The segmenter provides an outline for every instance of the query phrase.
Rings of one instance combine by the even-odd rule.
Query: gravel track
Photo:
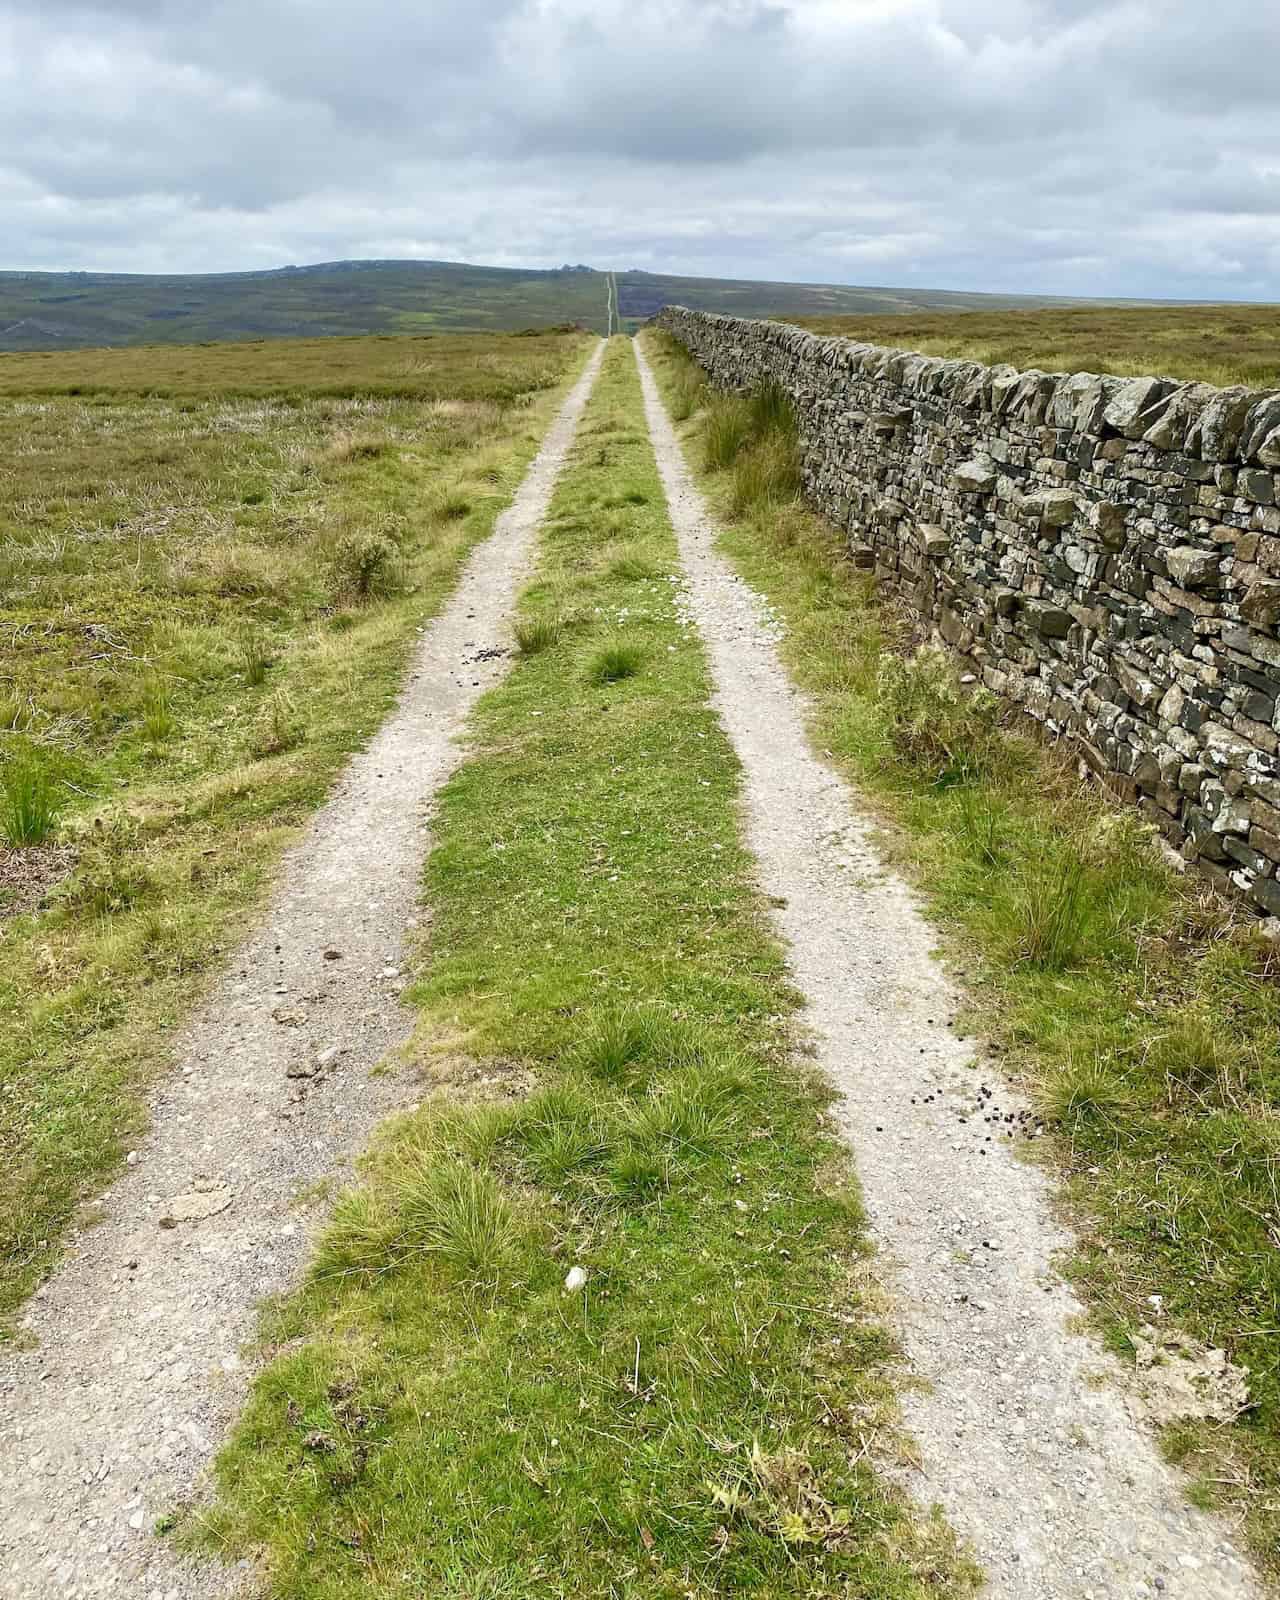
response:
[[[1053,1217],[1047,1178],[1003,1135],[1027,1108],[948,1028],[958,1000],[933,954],[931,933],[906,888],[879,860],[869,825],[843,781],[813,755],[805,732],[805,703],[790,685],[775,646],[779,625],[714,548],[715,529],[692,481],[647,364],[637,345],[647,417],[690,589],[690,608],[709,650],[719,714],[743,764],[747,835],[806,1005],[821,1065],[841,1095],[839,1115],[852,1148],[910,1373],[924,1382],[903,1394],[904,1420],[918,1447],[920,1464],[908,1485],[923,1505],[939,1503],[986,1569],[991,1600],[1257,1600],[1262,1591],[1226,1527],[1186,1503],[1178,1475],[1163,1462],[1115,1361],[1071,1326],[1084,1309],[1052,1265],[1071,1241]]]
[[[399,1000],[406,928],[412,927],[426,845],[425,807],[464,755],[456,739],[475,700],[506,671],[510,612],[529,565],[534,540],[602,360],[602,343],[557,416],[511,505],[470,560],[447,608],[425,632],[399,704],[283,862],[269,909],[175,1049],[175,1066],[153,1098],[151,1131],[109,1194],[103,1223],[75,1238],[65,1262],[33,1300],[25,1321],[38,1347],[0,1357],[0,1595],[15,1600],[113,1595],[133,1600],[197,1600],[242,1590],[248,1570],[184,1564],[151,1531],[157,1517],[194,1488],[248,1389],[239,1350],[254,1335],[258,1302],[298,1281],[323,1207],[298,1208],[307,1187],[346,1168],[377,1122],[413,1091],[402,1076],[372,1070],[408,1033],[411,1019]]]

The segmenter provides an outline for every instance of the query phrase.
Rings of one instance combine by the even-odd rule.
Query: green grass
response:
[[[801,319],[812,330],[938,356],[1051,371],[1088,371],[1126,375],[1160,375],[1224,386],[1238,384],[1267,388],[1280,384],[1280,307],[1266,305],[1082,307],[1035,309],[952,310],[892,316],[820,316]]]
[[[1232,1424],[1184,1424],[1165,1433],[1165,1446],[1219,1499],[1240,1509],[1254,1548],[1270,1571],[1280,1571],[1280,952],[1249,916],[1166,866],[1145,823],[1079,781],[1069,760],[1022,730],[991,696],[962,688],[955,667],[942,652],[914,649],[914,619],[844,560],[840,534],[801,506],[755,502],[735,515],[732,471],[702,475],[725,521],[724,545],[740,571],[778,610],[788,624],[784,650],[794,677],[812,699],[814,736],[881,814],[888,846],[926,898],[971,1001],[968,1025],[1040,1103],[1056,1131],[1046,1147],[1080,1232],[1071,1270],[1109,1341],[1123,1356],[1159,1298],[1165,1318],[1249,1368],[1252,1407]],[[672,339],[648,335],[663,387],[687,387],[689,358]],[[713,398],[686,429],[694,460],[719,408],[743,403]]]
[[[244,351],[107,353],[93,358],[108,393],[96,401],[46,394],[0,400],[0,839],[16,846],[57,839],[74,857],[51,856],[44,909],[0,920],[0,1314],[10,1313],[55,1259],[61,1229],[140,1134],[146,1085],[165,1066],[172,1029],[183,1020],[266,883],[274,861],[392,701],[416,630],[440,605],[468,552],[507,501],[585,347],[581,339],[435,339],[425,398],[386,397],[384,346],[333,348],[328,372],[310,371],[310,351],[273,346],[272,366],[243,368]],[[250,370],[278,392],[246,397],[236,389]],[[312,381],[353,387],[351,398],[305,392]]]
[[[479,704],[470,757],[441,795],[426,885],[432,936],[411,995],[422,1010],[415,1055],[439,1088],[376,1145],[363,1184],[341,1198],[305,1288],[269,1316],[263,1333],[271,1359],[217,1468],[218,1503],[188,1517],[185,1535],[228,1555],[263,1550],[274,1596],[317,1600],[418,1596],[846,1596],[924,1600],[961,1591],[965,1574],[940,1527],[914,1524],[871,1465],[893,1442],[886,1425],[888,1341],[863,1301],[862,1224],[839,1145],[818,1118],[825,1098],[794,1065],[787,1043],[794,1003],[737,830],[737,763],[711,710],[702,648],[678,618],[670,578],[677,565],[628,344],[615,341],[550,513],[539,571],[522,601],[522,627],[572,614],[577,624],[517,660],[509,678]],[[622,622],[645,667],[600,687],[583,680],[582,655],[607,644]],[[640,564],[638,577],[618,572],[619,541]]]
[[[41,843],[54,831],[58,817],[58,804],[50,775],[37,753],[19,749],[0,770],[0,831],[11,846],[22,847]]]
[[[617,636],[606,640],[592,651],[587,664],[587,677],[590,682],[600,686],[620,682],[635,675],[640,671],[645,659],[645,652],[642,645],[625,637]]]
[[[556,643],[563,630],[563,624],[560,618],[542,616],[518,621],[514,631],[517,648],[522,655],[531,656],[549,648]]]

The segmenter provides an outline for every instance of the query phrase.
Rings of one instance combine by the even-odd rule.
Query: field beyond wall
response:
[[[1267,305],[1169,306],[1060,308],[1034,310],[952,311],[858,317],[832,316],[799,319],[811,331],[937,356],[1052,371],[1165,376],[1226,386],[1238,384],[1262,388],[1280,386],[1280,307]]]

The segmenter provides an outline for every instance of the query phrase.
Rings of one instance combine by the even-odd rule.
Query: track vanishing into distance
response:
[[[611,337],[617,332],[621,331],[617,311],[617,289],[616,274],[612,272],[605,273],[606,283],[607,307],[607,324],[606,337]]]
[[[178,1046],[176,1068],[153,1102],[151,1132],[108,1199],[105,1222],[82,1235],[26,1316],[35,1347],[0,1357],[0,1594],[8,1599],[207,1600],[244,1589],[249,1570],[188,1566],[151,1534],[156,1519],[196,1486],[248,1388],[239,1350],[253,1337],[258,1301],[298,1281],[315,1229],[297,1198],[357,1154],[379,1119],[405,1099],[404,1082],[373,1071],[410,1029],[398,992],[428,839],[423,810],[464,756],[457,741],[475,701],[504,674],[514,602],[603,355],[602,345],[567,399],[510,508],[472,558],[449,605],[425,632],[401,701],[283,864],[271,906]],[[1072,1326],[1082,1307],[1051,1264],[1068,1239],[1052,1219],[1046,1178],[998,1141],[984,1146],[973,1055],[947,1026],[957,1000],[932,951],[932,936],[903,883],[885,868],[852,792],[809,748],[805,710],[776,653],[777,624],[715,548],[715,529],[692,481],[642,351],[636,346],[645,412],[684,566],[689,608],[711,658],[716,709],[743,765],[744,830],[802,994],[821,1066],[837,1089],[910,1376],[902,1407],[920,1462],[907,1486],[925,1507],[937,1502],[977,1555],[997,1600],[1255,1600],[1262,1592],[1219,1522],[1193,1508],[1126,1399],[1117,1366]],[[609,328],[616,322],[616,286],[609,275]]]
[[[105,1222],[83,1233],[23,1319],[37,1348],[0,1355],[0,1594],[7,1600],[72,1600],[109,1594],[124,1600],[187,1600],[237,1592],[246,1574],[217,1567],[193,1570],[152,1534],[157,1519],[192,1490],[240,1406],[248,1384],[238,1352],[253,1336],[259,1303],[298,1281],[314,1230],[298,1199],[357,1155],[378,1122],[406,1099],[405,1080],[373,1070],[408,1034],[412,1018],[399,1001],[400,973],[428,843],[423,811],[464,756],[457,739],[475,702],[507,670],[512,607],[530,565],[535,539],[603,358],[602,344],[561,408],[514,499],[487,540],[474,551],[451,601],[425,632],[398,705],[280,867],[279,886],[258,928],[228,964],[227,974],[175,1050],[175,1068],[154,1099],[150,1132],[108,1198]]]

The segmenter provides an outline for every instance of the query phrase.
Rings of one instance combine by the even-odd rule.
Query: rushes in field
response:
[[[13,690],[0,695],[0,732],[22,733],[32,725],[32,705]]]
[[[168,694],[163,684],[154,681],[148,685],[144,698],[142,724],[146,741],[154,747],[163,743],[174,730],[175,720],[171,712]]]
[[[0,772],[0,826],[10,844],[17,847],[39,844],[52,833],[57,823],[58,811],[54,788],[47,772],[34,754],[21,754],[11,758]]]
[[[269,642],[264,634],[256,628],[245,628],[240,636],[237,648],[238,663],[247,683],[252,686],[259,686],[264,682],[273,657]]]

